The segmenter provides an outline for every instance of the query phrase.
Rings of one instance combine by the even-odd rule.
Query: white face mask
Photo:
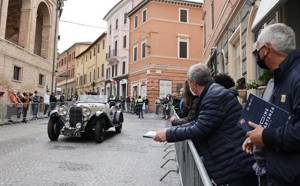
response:
[[[193,91],[191,87],[189,87],[190,91],[191,92],[193,96],[197,96],[197,94]]]

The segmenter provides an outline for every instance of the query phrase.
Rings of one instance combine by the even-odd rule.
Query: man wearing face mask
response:
[[[192,94],[200,98],[199,105],[198,103],[199,110],[196,119],[186,124],[165,129],[158,131],[154,139],[155,141],[162,142],[173,142],[182,141],[190,138],[194,143],[200,156],[202,156],[204,161],[203,161],[209,175],[218,185],[243,186],[257,186],[257,179],[252,168],[254,161],[250,156],[244,153],[241,146],[245,138],[245,134],[237,124],[238,121],[241,115],[242,108],[237,98],[233,92],[214,82],[207,67],[202,64],[197,64],[192,66],[191,66],[188,72],[188,80]]]
[[[288,124],[282,123],[281,127],[275,128],[271,126],[265,129],[254,123],[249,124],[255,129],[247,133],[248,137],[243,144],[243,148],[246,152],[251,153],[254,146],[264,150],[264,154],[268,186],[291,186],[300,185],[300,73],[300,53],[296,52],[296,40],[294,31],[289,27],[284,24],[279,23],[277,24],[270,25],[263,29],[256,42],[256,50],[253,54],[256,56],[257,64],[262,68],[271,70],[274,75],[274,83],[271,89],[273,89],[267,99],[272,103],[282,108],[292,114],[294,118],[292,122]]]

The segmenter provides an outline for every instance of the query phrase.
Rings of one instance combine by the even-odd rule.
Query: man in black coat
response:
[[[265,129],[258,125],[253,123],[249,124],[255,129],[247,133],[248,137],[244,143],[243,148],[246,152],[251,153],[254,145],[258,148],[263,148],[266,168],[268,186],[296,186],[300,185],[300,53],[296,52],[296,40],[294,31],[289,27],[284,24],[278,23],[266,27],[261,33],[257,40],[254,53],[256,57],[256,62],[261,68],[271,70],[274,74],[274,87],[269,100],[272,103],[284,109],[294,116],[294,121],[288,124],[282,123],[282,126],[276,128],[272,125]]]
[[[229,184],[231,186],[257,186],[257,180],[253,170],[252,169],[253,159],[243,151],[241,146],[245,138],[245,134],[241,128],[237,124],[241,114],[242,108],[232,91],[212,82],[212,78],[209,71],[205,65],[199,64],[195,64],[189,70],[188,75],[188,79],[190,86],[190,90],[194,96],[197,96],[201,99],[198,105],[199,109],[198,117],[192,122],[182,125],[173,127],[159,131],[154,138],[155,141],[164,142],[175,142],[190,139],[193,141],[198,151],[199,155],[203,157],[204,163],[210,177],[219,185]]]

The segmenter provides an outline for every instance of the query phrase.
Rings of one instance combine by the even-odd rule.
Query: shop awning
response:
[[[280,6],[288,0],[261,0],[257,13],[252,26],[252,30],[255,30],[265,22],[269,17],[271,15],[276,11],[277,11]]]

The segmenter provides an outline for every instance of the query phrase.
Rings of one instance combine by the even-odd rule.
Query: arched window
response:
[[[48,58],[48,54],[50,37],[50,32],[51,28],[49,10],[47,6],[44,2],[41,2],[38,7],[37,12],[36,23],[35,42],[34,49],[34,53],[44,58]]]
[[[19,39],[21,14],[22,2],[22,0],[10,0],[8,4],[7,17],[6,24],[5,39],[10,41],[16,44],[18,44]]]
[[[8,4],[7,15],[6,25],[5,32],[5,39],[7,40],[23,47],[28,47],[29,29],[30,15],[31,5],[31,1],[29,0],[9,0]]]

